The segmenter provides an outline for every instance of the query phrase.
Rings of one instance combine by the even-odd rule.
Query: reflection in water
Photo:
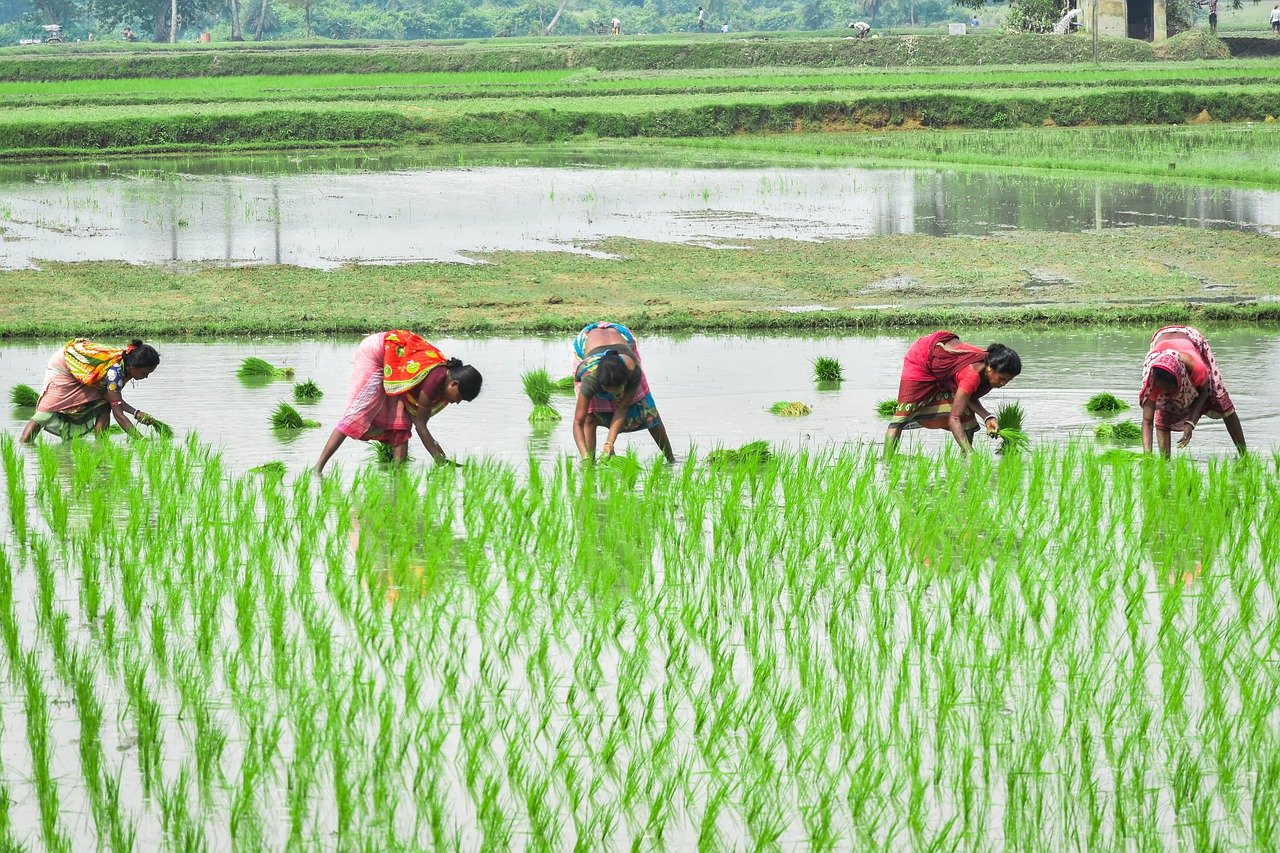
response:
[[[750,238],[837,239],[887,234],[984,235],[1011,229],[1069,231],[1156,224],[1243,229],[1280,235],[1280,192],[1137,182],[1093,177],[1031,175],[999,172],[718,165],[711,167],[650,165],[631,151],[611,158],[597,150],[589,160],[563,149],[556,160],[569,164],[430,168],[402,158],[277,161],[295,169],[246,173],[240,160],[222,164],[232,172],[211,174],[209,162],[156,160],[148,169],[142,163],[12,167],[0,171],[0,267],[26,267],[38,260],[120,260],[142,263],[181,262],[280,263],[327,268],[350,262],[472,261],[468,253],[502,250],[590,250],[589,243],[613,237],[715,245]],[[317,173],[306,166],[335,169]]]

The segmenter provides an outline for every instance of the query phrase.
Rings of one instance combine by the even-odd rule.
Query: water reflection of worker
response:
[[[863,21],[859,21],[850,24],[848,27],[855,30],[855,38],[865,38],[868,34],[871,28],[869,24]]]
[[[1139,399],[1143,409],[1143,446],[1145,451],[1152,451],[1154,433],[1158,438],[1160,452],[1167,457],[1171,451],[1171,430],[1182,430],[1182,436],[1177,447],[1186,447],[1191,441],[1195,427],[1202,416],[1223,420],[1230,436],[1241,455],[1247,450],[1243,430],[1207,340],[1199,330],[1186,326],[1169,326],[1156,331],[1143,366],[1143,378]]]
[[[49,361],[36,413],[23,429],[20,441],[31,442],[42,429],[65,439],[89,433],[102,434],[108,427],[112,415],[123,430],[134,437],[138,435],[136,428],[126,415],[132,415],[142,424],[152,424],[150,416],[126,403],[120,393],[130,380],[146,380],[160,363],[156,349],[136,339],[122,349],[94,343],[78,337],[56,351]]]
[[[347,437],[365,441],[379,441],[392,446],[395,461],[406,459],[411,428],[416,431],[425,448],[438,463],[447,461],[443,450],[428,430],[427,421],[450,404],[474,400],[481,391],[482,376],[474,367],[444,356],[437,348],[414,333],[402,329],[368,335],[357,348],[346,411],[328,440],[314,469],[318,474]]]
[[[948,331],[940,331],[918,339],[905,355],[898,396],[898,407],[886,433],[886,452],[893,452],[904,429],[919,428],[949,429],[959,446],[967,452],[978,429],[977,417],[982,418],[989,433],[994,434],[998,427],[996,418],[985,409],[979,400],[992,389],[1003,387],[1019,375],[1022,369],[1020,358],[1014,350],[1001,344],[993,344],[986,349],[960,341],[957,335]]]
[[[575,443],[583,459],[595,459],[597,429],[602,425],[609,430],[602,449],[606,456],[613,455],[618,433],[647,429],[670,463],[675,459],[668,437],[642,369],[634,336],[624,325],[606,322],[587,324],[574,341],[575,352],[580,361],[574,373],[577,398],[573,427]]]

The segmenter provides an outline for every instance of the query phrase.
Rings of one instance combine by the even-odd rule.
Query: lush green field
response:
[[[1235,183],[1261,187],[1280,187],[1280,123],[1239,125],[1215,125],[1169,128],[1108,127],[926,132],[800,134],[670,140],[665,145],[694,151],[750,153],[768,157],[829,158],[860,162],[950,163],[971,166],[995,166],[1054,171],[1081,171],[1178,178],[1218,183]]]
[[[1280,75],[1274,62],[1234,61],[1216,64],[1174,63],[1152,66],[933,69],[927,72],[779,71],[599,73],[557,71],[306,77],[235,77],[214,85],[183,79],[7,84],[0,91],[0,156],[39,156],[60,153],[251,147],[258,145],[329,143],[541,142],[573,138],[729,136],[744,133],[908,127],[1004,127],[1083,124],[1182,123],[1203,114],[1224,121],[1260,120],[1280,114]]]
[[[1233,231],[1170,227],[1113,229],[1097,233],[1051,233],[1029,229],[993,237],[900,235],[831,242],[743,241],[753,252],[612,239],[599,246],[619,259],[598,259],[570,253],[496,253],[478,265],[424,264],[351,266],[335,272],[282,266],[228,268],[209,266],[176,269],[105,263],[49,263],[39,270],[11,270],[0,275],[0,298],[8,309],[0,321],[0,334],[55,337],[69,334],[155,335],[359,331],[375,328],[426,328],[438,333],[575,331],[603,312],[639,330],[759,329],[1031,322],[1164,321],[1201,318],[1277,319],[1280,303],[1273,302],[1280,270],[1274,237]],[[790,313],[783,307],[817,304],[838,310]],[[1051,287],[1033,286],[1030,270],[1058,281]]]
[[[231,472],[199,443],[45,443],[29,455],[0,438],[7,510],[0,559],[0,715],[7,747],[0,763],[0,845],[6,849],[196,849],[229,842],[241,849],[691,849],[830,849],[1267,848],[1280,832],[1280,740],[1276,728],[1280,527],[1275,459],[1165,463],[1076,445],[1005,457],[901,456],[885,464],[874,447],[713,466],[698,459],[647,468],[628,458],[585,470],[567,460],[538,469],[470,459],[464,469],[365,470],[355,481]]]

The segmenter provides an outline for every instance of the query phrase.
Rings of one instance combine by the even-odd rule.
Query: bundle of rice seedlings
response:
[[[278,379],[293,379],[295,372],[293,367],[277,367],[258,357],[247,357],[242,362],[237,371],[237,376],[241,378]]]
[[[737,449],[717,449],[708,454],[707,460],[711,465],[722,464],[760,464],[768,461],[772,455],[766,440],[758,440],[744,445]]]
[[[287,472],[286,464],[281,461],[275,460],[249,469],[249,473],[254,474],[259,474],[267,478],[283,478]]]
[[[381,441],[371,441],[373,460],[380,464],[391,464],[394,460],[394,447]],[[406,456],[406,462],[411,457]]]
[[[1085,407],[1088,412],[1097,415],[1113,414],[1130,408],[1129,404],[1110,393],[1104,392],[1095,395],[1086,402]]]
[[[164,438],[170,438],[174,436],[174,431],[172,427],[166,423],[148,414],[150,423],[143,425],[148,426],[160,436]]]
[[[792,402],[780,401],[773,404],[769,407],[769,412],[775,414],[784,416],[795,417],[809,415],[812,411],[811,407],[801,402]]]
[[[323,396],[323,392],[315,382],[310,379],[304,382],[295,384],[293,389],[295,401],[301,403],[314,403],[319,401]]]
[[[1030,443],[1029,437],[1022,429],[1025,415],[1025,411],[1018,402],[1003,404],[995,414],[998,425],[997,432],[995,437],[1001,440],[1001,446],[998,452],[1014,452],[1026,449]]]
[[[305,428],[312,428],[321,426],[318,421],[303,418],[297,409],[282,400],[271,414],[271,424],[273,428],[285,430],[297,430]]]
[[[1126,420],[1113,423],[1100,424],[1095,430],[1095,438],[1100,441],[1109,441],[1119,443],[1131,443],[1141,440],[1141,426],[1133,420]]]
[[[523,374],[522,378],[524,391],[534,405],[528,419],[533,422],[558,420],[562,417],[550,404],[551,395],[556,388],[545,369],[537,369]]]
[[[896,399],[888,399],[879,402],[876,407],[878,416],[885,418],[892,418],[898,410],[899,404]]]
[[[817,382],[824,383],[839,382],[844,380],[842,366],[836,358],[821,356],[814,360],[813,364],[814,370],[814,377]]]
[[[34,408],[37,404],[39,396],[35,389],[28,385],[24,384],[18,384],[11,389],[10,398],[13,405],[17,407],[26,408]]]
[[[561,378],[555,382],[555,391],[559,393],[574,393],[575,389],[575,379],[573,375]]]

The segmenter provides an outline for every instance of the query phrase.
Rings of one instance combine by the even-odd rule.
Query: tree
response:
[[[240,8],[239,0],[230,0],[231,10],[231,28],[230,41],[243,41]]]
[[[284,0],[287,4],[298,8],[302,10],[304,17],[304,30],[305,38],[312,38],[312,7],[315,0]]]
[[[222,8],[222,0],[177,0],[176,4],[169,0],[91,0],[91,4],[87,11],[103,26],[112,27],[125,23],[138,23],[140,28],[144,26],[150,28],[156,41],[167,41],[170,35],[172,11],[175,5],[177,10],[176,22],[179,29],[186,22],[200,22],[212,17]]]
[[[255,27],[254,41],[261,41],[265,29],[273,22],[273,18],[270,14],[270,0],[261,0],[260,7]]]

